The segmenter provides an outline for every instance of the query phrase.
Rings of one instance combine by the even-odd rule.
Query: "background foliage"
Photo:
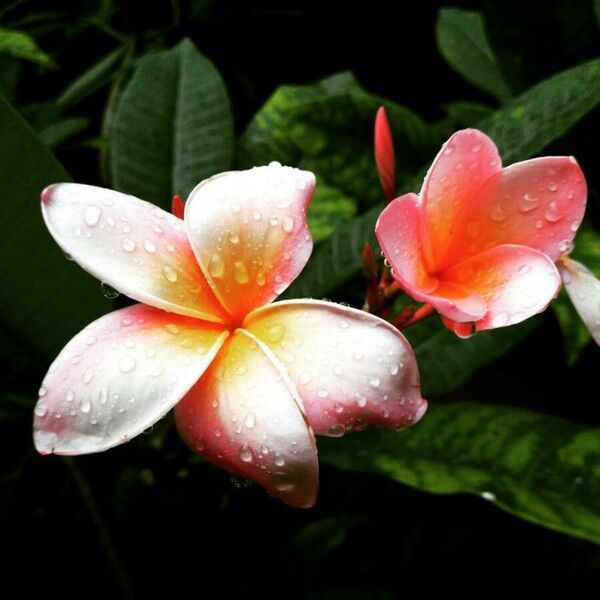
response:
[[[45,184],[67,179],[117,188],[167,207],[174,192],[185,196],[199,180],[219,171],[277,160],[315,171],[320,183],[308,217],[317,245],[311,261],[287,295],[331,298],[361,306],[364,290],[359,257],[382,205],[372,154],[372,125],[377,106],[386,105],[396,141],[398,193],[415,189],[440,144],[458,127],[477,126],[496,139],[506,164],[542,154],[575,154],[587,175],[590,191],[587,221],[577,238],[574,255],[600,275],[600,220],[596,142],[600,113],[600,52],[597,1],[421,3],[411,7],[411,23],[390,3],[375,1],[358,10],[337,2],[176,0],[125,4],[108,0],[19,0],[0,5],[0,179],[3,193],[0,306],[0,359],[4,375],[0,391],[0,534],[7,557],[2,564],[4,590],[19,589],[18,597],[41,591],[70,596],[142,596],[162,590],[172,593],[259,594],[263,597],[342,598],[516,597],[528,583],[541,595],[597,593],[600,575],[600,384],[595,376],[600,352],[562,295],[544,315],[524,324],[459,340],[432,318],[406,331],[420,362],[424,393],[432,400],[429,414],[416,428],[400,433],[372,431],[319,442],[322,471],[319,504],[311,511],[293,511],[189,454],[167,418],[133,442],[103,455],[71,459],[35,456],[31,443],[31,413],[38,385],[51,359],[74,333],[95,317],[127,302],[66,260],[43,227],[37,199]],[[277,578],[294,583],[282,589],[274,584]]]

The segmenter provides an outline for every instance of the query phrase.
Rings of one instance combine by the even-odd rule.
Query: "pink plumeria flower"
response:
[[[544,310],[560,289],[561,280],[555,263],[564,252],[569,250],[584,213],[587,190],[584,175],[574,157],[547,157],[524,161],[502,168],[497,148],[489,137],[474,128],[456,132],[443,146],[426,177],[419,195],[409,193],[394,200],[384,209],[376,225],[376,235],[396,279],[412,297],[433,307],[440,313],[446,326],[464,337],[478,331],[516,324]]]
[[[336,436],[374,424],[397,429],[417,422],[428,406],[421,397],[415,356],[406,339],[386,321],[351,308],[317,300],[292,300],[269,304],[288,287],[307,262],[313,245],[306,221],[306,210],[315,186],[314,174],[273,163],[269,166],[218,175],[198,184],[187,201],[184,221],[142,200],[113,191],[79,184],[56,184],[42,193],[42,211],[49,230],[62,249],[94,276],[141,303],[100,317],[71,340],[61,352],[44,379],[35,411],[34,438],[38,452],[72,455],[106,450],[139,434],[175,407],[176,424],[185,441],[205,458],[237,475],[252,479],[291,506],[308,507],[315,503],[318,483],[318,463],[314,434]]]
[[[586,266],[579,262],[569,258],[565,254],[557,263],[566,290],[577,312],[590,332],[595,342],[600,346],[600,282]]]

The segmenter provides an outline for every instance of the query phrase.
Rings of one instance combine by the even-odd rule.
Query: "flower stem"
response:
[[[425,304],[419,308],[406,320],[406,319],[400,322],[395,321],[394,325],[400,329],[403,329],[412,325],[424,319],[435,312],[435,308],[431,305]]]

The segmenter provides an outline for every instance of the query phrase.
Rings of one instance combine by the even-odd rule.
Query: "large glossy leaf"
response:
[[[561,136],[580,119],[600,103],[600,59],[595,59],[554,76],[538,84],[479,123],[478,127],[490,135],[498,144],[505,164],[528,158],[540,152],[549,144]],[[378,205],[334,233],[313,255],[310,262],[290,289],[289,295],[331,296],[334,290],[361,271],[360,255],[364,241],[370,240],[375,222],[384,205]],[[417,191],[422,180],[420,175],[402,191]]]
[[[510,92],[498,65],[496,58],[488,40],[483,19],[481,13],[453,8],[442,8],[439,13],[436,29],[437,44],[441,54],[452,67],[469,82],[503,101],[510,97]]]
[[[364,206],[379,201],[381,193],[373,156],[373,132],[374,116],[379,106],[385,105],[396,139],[398,178],[400,182],[422,164],[432,147],[429,129],[425,123],[412,111],[384,99],[366,93],[350,73],[341,73],[310,85],[281,87],[270,97],[251,122],[240,140],[240,160],[247,166],[276,160],[315,172],[322,182],[338,189]]]
[[[38,137],[7,102],[0,96],[0,179],[2,183],[3,203],[2,220],[3,230],[0,239],[0,261],[3,283],[0,287],[0,323],[7,334],[16,337],[33,354],[45,361],[54,356],[73,334],[111,306],[101,295],[99,283],[84,273],[76,264],[69,262],[50,236],[43,223],[39,203],[40,191],[50,183],[69,180],[69,176]]]
[[[564,289],[552,305],[559,322],[563,335],[566,362],[571,365],[575,363],[583,350],[592,339],[591,334],[577,313]],[[600,279],[600,234],[589,225],[584,225],[579,231],[575,241],[575,245],[571,257],[587,266]]]
[[[318,182],[311,202],[308,208],[307,216],[308,222],[313,239],[316,244],[331,236],[337,226],[339,226],[355,217],[357,212],[357,203],[354,199],[347,196],[337,189],[322,183]]]
[[[590,428],[553,417],[536,414],[522,409],[483,405],[471,401],[431,406],[425,418],[417,425],[403,432],[374,430],[336,440],[321,438],[319,442],[319,455],[321,460],[341,468],[354,471],[383,474],[408,485],[433,493],[448,494],[461,492],[475,494],[522,518],[555,530],[600,543],[600,429]]]
[[[420,371],[423,394],[427,397],[439,396],[456,389],[480,369],[501,356],[530,334],[540,323],[540,318],[533,318],[514,326],[478,333],[466,340],[460,338],[442,326],[438,318],[431,318],[416,324],[405,330],[404,333],[415,351]]]
[[[173,194],[179,194],[185,198],[197,183],[213,174],[230,169],[232,156],[233,124],[229,99],[221,77],[212,63],[198,51],[190,41],[186,39],[172,49],[152,54],[143,58],[124,91],[112,123],[110,143],[112,177],[116,188],[168,208]]]
[[[36,63],[43,67],[56,67],[55,63],[51,57],[40,49],[34,39],[24,32],[0,28],[0,54],[6,54]]]

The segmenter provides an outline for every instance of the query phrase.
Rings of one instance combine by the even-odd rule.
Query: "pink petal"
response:
[[[339,436],[354,429],[362,429],[371,424],[394,428],[405,427],[418,421],[426,410],[427,402],[421,398],[418,369],[412,349],[400,332],[382,319],[364,312],[331,303],[314,300],[294,300],[275,303],[253,311],[244,322],[244,327],[265,343],[282,363],[299,391],[309,422],[317,434]]]
[[[379,243],[387,259],[391,265],[394,278],[398,280],[406,292],[415,299],[433,305],[440,313],[457,321],[473,321],[483,316],[487,309],[485,302],[477,295],[463,287],[439,281],[427,273],[422,255],[423,251],[421,219],[421,208],[418,203],[418,197],[414,194],[406,194],[390,203],[381,214],[377,222],[375,230]]]
[[[34,440],[38,452],[74,455],[101,451],[127,441],[156,422],[182,398],[208,366],[228,335],[222,327],[138,304],[106,315],[91,324],[74,337],[61,352],[44,379],[35,411]]]
[[[523,245],[538,249],[555,261],[564,253],[569,250],[585,209],[587,190],[584,175],[573,157],[544,157],[513,164],[487,181],[478,193],[474,201],[464,208],[461,223],[457,228],[454,242],[440,268],[452,265],[495,245],[506,244]]]
[[[380,181],[385,198],[389,202],[394,198],[395,182],[395,156],[393,139],[385,109],[382,105],[378,110],[376,115],[374,137],[375,158]]]
[[[130,297],[149,305],[181,314],[218,322],[226,321],[227,315],[210,289],[198,266],[188,241],[182,221],[151,204],[121,193],[88,185],[64,183],[47,187],[42,194],[42,212],[49,231],[62,249],[94,276]]]
[[[487,302],[488,312],[475,324],[478,331],[516,324],[544,310],[560,289],[560,277],[552,260],[538,250],[529,247],[505,244],[491,248],[449,269],[443,276],[445,281],[463,286],[480,295]]]
[[[591,334],[595,342],[600,345],[600,282],[590,270],[582,264],[572,259],[564,258],[559,264],[559,269],[567,292],[575,308]]]
[[[202,269],[226,309],[237,318],[241,318],[253,308],[269,302],[285,290],[303,268],[312,250],[312,241],[306,222],[306,210],[315,186],[314,174],[273,163],[269,166],[218,175],[199,184],[192,192],[186,205],[185,220],[190,241]]]
[[[296,389],[283,368],[269,350],[246,331],[237,330],[204,375],[176,408],[176,421],[181,435],[191,447],[212,462],[236,474],[253,480],[265,487],[271,494],[292,506],[309,507],[315,503],[318,484],[318,463],[314,436],[299,408],[300,401]]]
[[[434,271],[442,270],[449,264],[446,257],[449,248],[456,236],[463,237],[460,228],[461,216],[465,207],[477,202],[477,192],[485,181],[501,169],[501,160],[496,147],[492,140],[482,132],[474,129],[466,129],[456,133],[445,143],[433,163],[426,177],[420,194],[425,216],[425,221],[432,253],[427,257],[430,269]]]

